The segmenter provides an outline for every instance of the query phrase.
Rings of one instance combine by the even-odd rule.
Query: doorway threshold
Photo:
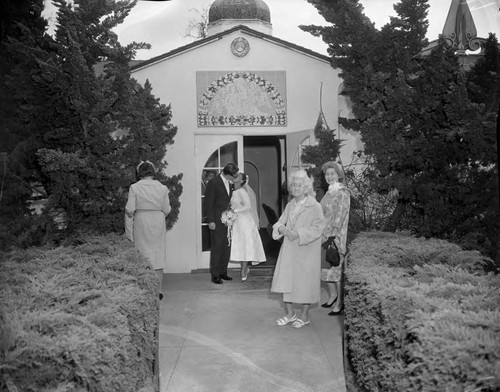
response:
[[[251,267],[251,274],[257,276],[268,276],[273,275],[274,271],[275,265],[256,265]],[[199,269],[191,270],[191,274],[198,274],[202,273],[205,274],[210,273],[210,270],[207,268],[203,268]],[[238,273],[240,272],[240,268],[235,268],[230,266],[229,268],[228,266],[228,274],[230,275],[234,273]]]

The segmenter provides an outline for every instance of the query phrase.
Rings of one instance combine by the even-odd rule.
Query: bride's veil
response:
[[[248,185],[248,181],[242,188],[246,191],[249,196],[251,204],[251,215],[257,227],[258,229],[259,227],[259,220],[257,206],[257,202],[256,195],[252,188]]]

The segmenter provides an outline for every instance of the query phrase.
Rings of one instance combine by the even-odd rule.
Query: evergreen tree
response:
[[[311,167],[308,174],[314,179],[314,186],[316,193],[316,198],[319,202],[326,191],[328,186],[322,174],[321,167],[323,163],[330,161],[337,161],[341,144],[341,140],[337,139],[334,131],[329,128],[323,113],[321,110],[314,128],[314,134],[317,142],[316,145],[310,146],[305,146],[302,151],[301,159],[303,163],[311,165]]]
[[[488,113],[496,111],[500,103],[500,52],[498,40],[494,34],[490,34],[484,46],[484,56],[478,60],[467,74],[469,96],[474,103],[485,104],[484,110]]]
[[[485,120],[489,119],[491,128],[495,127],[493,120],[496,116],[496,156],[495,171],[481,170],[479,174],[483,177],[488,177],[482,182],[490,185],[483,189],[480,187],[475,190],[477,194],[476,199],[480,200],[485,210],[484,216],[479,223],[485,224],[483,231],[491,234],[485,238],[492,242],[496,241],[496,264],[500,267],[500,236],[495,237],[495,233],[500,233],[499,198],[500,171],[499,170],[500,152],[498,148],[498,143],[500,139],[500,49],[497,37],[493,34],[490,34],[484,46],[484,56],[478,60],[467,74],[468,90],[469,96],[472,101],[480,105],[481,111]],[[479,242],[484,241],[484,236],[477,235],[477,230],[473,230],[473,241],[475,236]],[[482,248],[487,248],[489,244],[480,244]],[[489,146],[488,150],[492,155],[494,150]],[[494,160],[494,157],[489,157],[487,161]],[[496,170],[496,182],[494,177]]]
[[[35,53],[40,53],[49,47],[51,41],[44,33],[47,23],[41,16],[43,0],[9,0],[1,2],[0,59],[0,117],[2,121],[0,132],[0,249],[4,249],[16,243],[24,242],[31,237],[35,237],[39,231],[37,229],[38,219],[33,220],[27,200],[38,191],[31,180],[31,171],[20,164],[18,157],[23,156],[29,159],[31,154],[28,147],[37,132],[34,124],[33,103],[37,93],[31,81],[31,70],[36,66]],[[34,236],[28,234],[32,227]],[[23,145],[16,148],[23,141]]]
[[[418,234],[463,240],[470,229],[479,230],[490,211],[486,205],[478,199],[478,190],[494,188],[492,165],[496,159],[494,116],[482,110],[483,101],[477,103],[469,97],[466,78],[455,55],[442,40],[430,55],[420,56],[426,42],[428,0],[403,0],[394,6],[397,16],[378,31],[364,14],[362,6],[355,0],[309,0],[331,26],[301,26],[304,30],[321,37],[328,44],[333,66],[340,69],[346,88],[346,94],[351,98],[354,119],[339,119],[342,125],[360,132],[367,156],[373,165],[372,187],[381,194],[395,190],[399,195],[396,207],[385,229],[410,228]],[[479,235],[491,242],[496,233],[487,233],[483,229]]]
[[[143,43],[134,43],[122,47],[112,29],[124,20],[136,1],[77,0],[71,5],[64,0],[55,0],[58,10],[58,26],[54,39],[27,26],[23,27],[23,39],[9,38],[8,55],[18,61],[3,81],[13,92],[14,100],[19,108],[5,133],[15,133],[21,128],[26,128],[25,137],[7,149],[9,166],[4,192],[17,196],[12,185],[16,177],[27,190],[35,186],[48,201],[42,215],[31,222],[31,231],[24,226],[17,228],[18,234],[24,233],[29,237],[40,232],[45,235],[41,238],[23,238],[27,244],[63,238],[77,231],[90,229],[98,232],[121,231],[123,227],[123,213],[128,187],[135,179],[135,167],[140,160],[150,160],[162,171],[166,166],[164,159],[167,146],[172,144],[177,129],[171,124],[171,110],[152,95],[150,83],[140,86],[130,75],[129,63],[137,51],[150,46]],[[168,228],[172,226],[178,216],[182,174],[168,178],[163,175],[162,179],[171,189],[171,198],[173,210],[168,219]],[[26,206],[26,198],[33,193],[25,190],[21,204]],[[7,198],[2,201],[2,209],[9,209]],[[24,94],[23,85],[27,85],[30,95]],[[44,45],[36,45],[37,40],[42,40]]]
[[[317,144],[313,146],[305,146],[301,158],[304,163],[312,165],[319,168],[323,165],[322,164],[328,161],[335,161],[338,159],[341,142],[341,140],[336,138],[335,132],[329,128],[324,118],[324,114],[321,112],[315,125],[314,134],[317,141]]]

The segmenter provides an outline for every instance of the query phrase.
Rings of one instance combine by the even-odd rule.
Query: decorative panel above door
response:
[[[248,127],[287,126],[286,95],[286,71],[198,71],[197,76],[197,99],[198,127],[228,127],[243,126]]]

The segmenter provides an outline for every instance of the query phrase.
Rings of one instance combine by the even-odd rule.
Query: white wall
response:
[[[231,135],[278,135],[313,128],[318,117],[320,105],[320,86],[322,81],[323,85],[322,107],[329,125],[336,130],[339,106],[338,93],[341,81],[338,76],[338,72],[331,67],[328,61],[316,58],[249,34],[244,31],[236,31],[217,40],[156,62],[134,71],[132,76],[142,84],[147,78],[151,82],[155,96],[164,104],[172,104],[172,124],[178,127],[178,133],[166,156],[168,163],[167,174],[176,174],[182,172],[184,176],[182,182],[184,189],[181,199],[181,208],[179,220],[168,234],[168,259],[165,268],[166,272],[189,272],[198,267],[197,258],[200,252],[197,248],[194,236],[199,231],[196,206],[199,201],[199,193],[197,187],[200,180],[199,168],[195,167],[194,134]],[[197,128],[196,71],[270,71],[272,70],[286,71],[287,127],[233,127]],[[236,57],[231,53],[230,44],[236,37],[244,37],[250,43],[250,52],[244,57]]]

